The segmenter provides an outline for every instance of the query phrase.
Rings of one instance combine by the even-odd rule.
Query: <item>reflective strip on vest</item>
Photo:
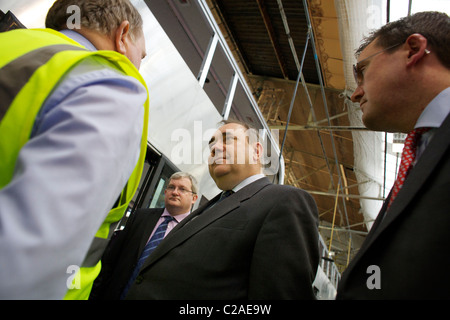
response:
[[[45,64],[57,53],[64,50],[85,50],[85,49],[71,45],[51,45],[53,46],[44,47],[30,52],[12,61],[0,69],[0,121],[1,121],[15,98],[38,68]]]

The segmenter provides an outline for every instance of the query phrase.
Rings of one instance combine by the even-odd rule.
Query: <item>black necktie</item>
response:
[[[231,190],[225,190],[227,191],[223,191],[218,201],[217,202],[217,203],[221,201],[232,194],[233,193],[235,193]]]

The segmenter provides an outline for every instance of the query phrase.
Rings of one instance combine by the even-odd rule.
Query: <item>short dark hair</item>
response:
[[[260,141],[261,138],[258,129],[254,126],[250,124],[236,119],[230,118],[229,119],[220,121],[219,123],[221,127],[222,126],[228,124],[235,124],[239,125],[244,128],[247,133],[248,130],[248,134],[249,142],[251,141],[253,142]]]
[[[415,33],[420,34],[426,38],[429,45],[429,49],[435,53],[440,61],[446,68],[450,69],[450,18],[446,13],[440,12],[433,12],[420,12],[389,23],[374,31],[364,39],[361,45],[356,51],[357,56],[371,43],[376,40],[377,45],[386,48],[405,42],[408,37]],[[392,52],[398,49],[398,47],[389,50]]]

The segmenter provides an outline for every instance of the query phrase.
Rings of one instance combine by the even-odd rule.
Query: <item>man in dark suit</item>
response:
[[[135,213],[131,215],[123,230],[114,235],[102,258],[102,270],[94,285],[90,298],[91,300],[102,299],[118,299],[124,297],[128,288],[127,284],[133,281],[133,272],[148,243],[150,243],[157,231],[159,226],[163,224],[167,217],[173,217],[163,230],[165,238],[173,228],[190,214],[193,205],[198,198],[197,193],[198,189],[196,179],[188,173],[184,172],[176,172],[170,178],[164,193],[165,208],[145,209],[138,209]]]
[[[244,299],[315,299],[312,284],[316,274],[319,260],[318,237],[318,214],[316,205],[312,197],[304,191],[293,187],[273,184],[263,175],[261,167],[262,145],[254,139],[256,132],[243,124],[227,123],[219,128],[211,140],[210,145],[211,152],[209,166],[210,174],[220,189],[234,192],[225,198],[220,194],[193,212],[169,234],[144,263],[138,277],[128,292],[127,299],[201,299],[213,300]]]
[[[450,274],[446,269],[450,264],[448,250],[450,243],[450,202],[448,198],[450,187],[450,57],[449,18],[445,13],[431,12],[422,12],[386,25],[367,38],[359,50],[359,63],[354,67],[358,86],[352,97],[353,102],[360,102],[363,113],[363,122],[369,129],[394,132],[409,132],[397,180],[362,246],[345,271],[339,284],[337,299],[450,299]],[[420,131],[426,132],[420,137],[412,134]],[[417,147],[409,146],[414,140]]]

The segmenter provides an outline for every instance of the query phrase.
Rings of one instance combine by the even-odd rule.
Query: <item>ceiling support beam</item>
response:
[[[296,153],[298,152],[299,153],[307,155],[312,157],[317,158],[328,161],[329,162],[336,162],[334,158],[328,157],[325,158],[323,155],[320,155],[306,151],[297,149],[289,148],[291,147],[287,147],[285,148],[286,152],[290,152],[292,151]],[[353,168],[353,164],[348,163],[338,162],[348,168]]]
[[[290,131],[311,130],[323,130],[344,131],[365,131],[370,130],[365,127],[345,126],[325,126],[303,125],[289,125],[288,130]],[[286,127],[281,125],[272,125],[268,128],[275,130],[285,130]]]
[[[272,45],[284,79],[288,79],[287,67],[281,52],[281,49],[278,43],[272,23],[265,4],[265,0],[257,0],[258,7],[260,11],[262,17]]]
[[[338,193],[338,197],[347,198],[364,199],[380,201],[384,201],[386,199],[382,197],[371,197],[359,195],[344,194],[340,193],[339,195]],[[325,192],[310,190],[304,190],[311,194],[329,196],[336,197],[336,195],[335,193]]]
[[[360,231],[348,229],[336,227],[335,226],[334,231],[343,232],[345,232],[357,234],[365,236],[369,233],[365,231]],[[321,226],[319,226],[319,229],[330,230],[331,230],[331,227]]]
[[[310,176],[311,176],[324,169],[328,167],[325,165],[322,166],[312,171],[307,174],[302,176],[301,178],[297,178],[294,182],[296,184],[304,180]]]
[[[339,118],[343,116],[348,116],[348,115],[350,111],[346,111],[344,112],[339,114],[333,115],[335,116],[330,116],[329,119],[327,118],[320,120],[314,123],[309,123],[312,125],[317,125],[324,122],[328,122],[328,120],[333,120]],[[353,111],[359,110],[360,108],[359,106],[355,108],[354,107]]]

